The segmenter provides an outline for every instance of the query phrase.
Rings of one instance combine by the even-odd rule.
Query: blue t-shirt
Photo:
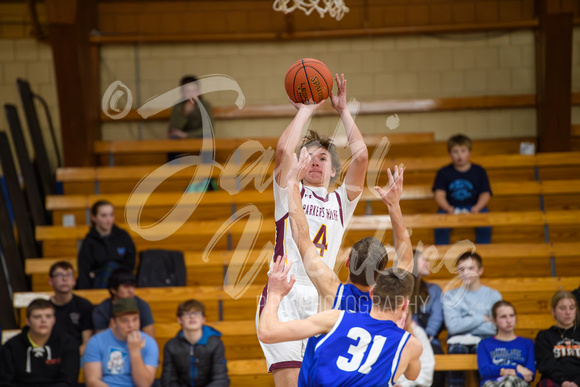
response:
[[[111,329],[108,329],[95,335],[89,340],[82,359],[82,364],[93,362],[100,362],[102,365],[102,381],[111,387],[133,387],[134,385],[131,373],[131,367],[127,342],[118,340],[113,334]],[[154,339],[142,332],[140,332],[142,338],[145,337],[145,346],[141,350],[142,357],[145,365],[157,367],[159,360],[159,352],[157,344]]]
[[[478,368],[481,376],[481,385],[490,380],[495,382],[500,376],[501,368],[510,369],[516,369],[518,365],[521,365],[529,370],[535,375],[536,369],[535,363],[534,344],[532,340],[526,338],[518,337],[511,341],[505,341],[497,340],[494,336],[481,341],[478,346],[477,353]],[[518,371],[517,376],[523,379],[523,377]]]
[[[481,193],[487,192],[492,193],[486,171],[484,168],[476,164],[471,164],[471,168],[464,172],[457,171],[451,164],[440,169],[437,173],[432,190],[442,190],[446,191],[446,198],[449,204],[454,207],[470,207],[476,204]]]
[[[401,354],[410,336],[409,333],[397,327],[393,321],[376,320],[366,313],[350,313],[343,311],[331,331],[324,335],[320,335],[309,338],[299,376],[299,386],[386,386],[395,384],[394,377],[397,371]]]
[[[369,292],[364,292],[360,290],[353,284],[340,284],[337,290],[333,306],[333,309],[344,310],[350,312],[357,312],[370,313],[373,304]]]

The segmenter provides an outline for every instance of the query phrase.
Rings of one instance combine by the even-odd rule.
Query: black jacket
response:
[[[93,225],[83,241],[78,256],[78,278],[77,285],[79,289],[88,289],[93,288],[93,281],[90,275],[91,272],[97,272],[105,267],[108,261],[113,261],[120,267],[125,267],[134,271],[135,263],[135,246],[129,234],[115,225],[113,225],[111,232],[108,236],[102,237]]]
[[[78,380],[80,359],[78,346],[72,337],[58,334],[54,330],[46,344],[40,348],[33,348],[27,336],[29,328],[25,327],[21,333],[8,341],[0,351],[0,386],[39,387],[67,387],[76,386]]]
[[[187,387],[198,386],[227,387],[230,383],[227,373],[224,345],[221,339],[221,333],[208,326],[203,326],[203,334],[200,340],[193,345],[188,342],[181,331],[173,338],[167,342],[164,348],[163,365],[161,380],[162,387]]]
[[[574,327],[564,330],[552,325],[549,329],[540,331],[537,336],[535,342],[535,350],[537,370],[541,373],[541,379],[549,379],[561,385],[565,381],[573,381],[580,386],[580,327]]]

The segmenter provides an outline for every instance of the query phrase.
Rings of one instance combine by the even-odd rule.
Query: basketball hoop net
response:
[[[324,14],[328,12],[331,17],[336,19],[337,21],[342,19],[345,13],[349,12],[349,8],[345,5],[344,0],[274,0],[273,10],[283,12],[286,14],[290,13],[297,9],[299,9],[306,13],[306,15],[310,15],[315,10],[319,13],[320,17],[324,17]]]

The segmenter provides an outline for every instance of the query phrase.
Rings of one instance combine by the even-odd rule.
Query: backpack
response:
[[[184,261],[184,254],[180,251],[174,251],[158,249],[159,250],[147,250],[140,253],[140,262],[138,272],[138,287],[163,287],[186,286],[186,269]]]

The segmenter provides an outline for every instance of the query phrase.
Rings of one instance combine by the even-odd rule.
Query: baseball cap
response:
[[[115,317],[125,314],[134,313],[139,313],[138,305],[136,299],[132,298],[121,298],[116,300],[113,304],[112,314],[114,318]]]

